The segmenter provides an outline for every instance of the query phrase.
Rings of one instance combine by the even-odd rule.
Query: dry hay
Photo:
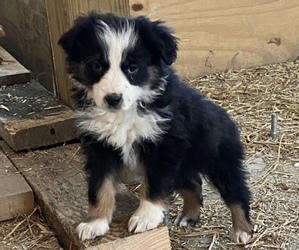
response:
[[[215,192],[207,186],[204,187],[204,199],[205,203],[202,212],[200,225],[193,229],[183,229],[170,226],[170,232],[173,249],[295,249],[299,248],[299,185],[298,181],[299,171],[299,61],[263,66],[251,69],[231,70],[203,77],[189,81],[191,85],[203,93],[209,98],[226,109],[237,123],[239,127],[242,140],[245,146],[247,159],[245,163],[249,173],[249,183],[253,194],[251,209],[251,213],[256,233],[246,247],[231,243],[229,235],[231,225],[230,220],[230,214],[228,210]],[[271,116],[272,112],[277,112],[279,132],[277,140],[271,140]],[[171,208],[170,215],[172,220],[182,203],[179,197],[175,199],[176,205]]]
[[[226,109],[238,124],[241,134],[241,138],[245,146],[247,156],[245,164],[250,173],[249,182],[253,195],[251,209],[252,219],[255,226],[256,233],[248,245],[242,246],[232,243],[230,239],[231,221],[229,211],[223,203],[216,192],[204,184],[204,206],[202,210],[201,221],[196,228],[179,228],[169,224],[172,249],[289,249],[298,249],[299,243],[298,237],[299,233],[299,186],[298,182],[299,172],[299,166],[295,165],[299,160],[299,61],[265,66],[250,69],[232,70],[203,77],[189,81],[191,85],[203,93],[209,98]],[[48,228],[45,222],[32,216],[17,219],[13,227],[7,222],[1,223],[0,232],[0,244],[1,250],[6,245],[12,249],[55,249],[53,234]],[[277,140],[272,140],[270,134],[271,113],[275,111],[278,115],[279,136]],[[170,210],[169,217],[173,221],[182,203],[181,199],[175,195],[173,205]]]
[[[36,207],[35,209],[30,215],[26,216],[24,215],[19,217],[14,220],[7,221],[0,224],[0,249],[3,250],[7,249],[20,250],[39,250],[46,249],[57,250],[61,250],[61,249],[53,233],[39,212],[38,212]]]

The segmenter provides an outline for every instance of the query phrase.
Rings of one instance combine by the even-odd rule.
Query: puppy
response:
[[[68,71],[74,83],[74,94],[76,114],[76,123],[80,134],[83,150],[86,156],[85,168],[88,176],[88,189],[89,211],[86,219],[78,225],[77,231],[81,240],[92,239],[107,233],[115,207],[116,188],[123,171],[135,172],[142,180],[142,189],[139,207],[128,222],[128,230],[137,233],[155,228],[161,223],[168,208],[168,198],[175,191],[181,195],[184,201],[183,208],[174,223],[180,226],[194,225],[199,219],[202,202],[202,176],[206,177],[218,190],[231,212],[233,228],[232,237],[234,242],[247,243],[253,233],[249,215],[250,192],[247,186],[242,162],[244,154],[236,126],[225,111],[182,82],[171,67],[177,56],[177,40],[173,35],[171,30],[160,21],[151,22],[147,17],[119,17],[112,14],[101,14],[93,12],[85,16],[79,17],[75,22],[73,27],[60,38],[59,43],[66,52],[68,65]]]

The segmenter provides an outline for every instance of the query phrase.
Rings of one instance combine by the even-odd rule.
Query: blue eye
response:
[[[139,70],[137,65],[135,64],[130,64],[128,68],[128,73],[131,74],[136,74],[138,71]]]

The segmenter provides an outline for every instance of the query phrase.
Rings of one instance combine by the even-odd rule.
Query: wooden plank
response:
[[[22,83],[30,81],[30,72],[13,57],[2,47],[0,45],[0,58],[2,59],[0,65],[0,86],[3,85],[7,85],[19,83]]]
[[[0,0],[0,23],[5,28],[6,36],[0,39],[0,45],[2,46],[11,54],[23,65],[30,70],[32,77],[42,84],[45,88],[54,93],[54,77],[50,41],[49,37],[47,13],[45,6],[45,0]]]
[[[132,15],[148,15],[152,20],[161,19],[167,21],[167,24],[174,27],[176,35],[180,38],[180,50],[177,62],[175,65],[179,73],[188,78],[192,78],[201,75],[209,74],[213,72],[223,71],[232,68],[243,68],[260,65],[292,60],[298,57],[299,51],[298,29],[299,25],[299,0],[245,0],[241,1],[235,0],[229,0],[225,1],[221,0],[200,1],[194,0],[150,0],[130,0],[130,10]]]
[[[141,234],[137,234],[126,238],[116,240],[116,241],[106,243],[96,246],[89,247],[85,250],[113,250],[117,249],[128,250],[138,250],[142,249],[151,250],[170,250],[169,241],[168,229],[166,227],[163,227],[150,231],[145,232]]]
[[[27,83],[3,87],[0,94],[0,98],[2,106],[0,110],[0,136],[15,150],[31,149],[54,144],[71,140],[76,137],[76,131],[73,120],[73,111],[54,98],[52,94],[35,81]]]
[[[48,19],[50,40],[52,53],[52,58],[54,71],[54,75],[56,87],[56,93],[59,99],[64,101],[67,105],[72,106],[72,101],[70,92],[72,85],[70,80],[66,73],[66,66],[64,53],[58,45],[58,41],[60,37],[67,29],[70,25],[69,15],[66,9],[66,0],[46,0],[45,2],[46,6]]]
[[[79,144],[73,144],[41,150],[36,150],[28,152],[14,153],[4,143],[0,143],[2,150],[8,154],[11,161],[16,165],[18,169],[26,178],[35,192],[36,197],[45,217],[56,233],[64,249],[88,249],[92,250],[99,249],[119,249],[121,242],[126,247],[132,246],[140,240],[139,247],[142,242],[147,246],[158,246],[154,249],[170,249],[170,243],[167,228],[163,227],[157,230],[152,230],[144,234],[133,236],[128,232],[127,225],[129,218],[138,206],[138,201],[136,197],[127,191],[123,191],[117,195],[117,208],[111,224],[109,233],[105,236],[83,242],[79,240],[75,231],[76,226],[85,215],[88,208],[87,201],[86,178],[82,168],[84,161],[80,153],[80,148]],[[120,248],[123,249],[138,249],[136,248]]]
[[[20,215],[29,214],[33,211],[34,207],[34,202],[33,191],[22,176],[6,157],[4,153],[0,149],[0,212],[0,221],[12,219]]]
[[[60,99],[64,101],[67,105],[72,105],[72,101],[70,91],[72,85],[68,77],[66,72],[65,61],[65,56],[63,51],[57,43],[61,35],[70,28],[74,19],[80,14],[93,10],[104,12],[112,12],[125,15],[129,14],[129,0],[115,0],[103,1],[95,0],[91,1],[81,0],[45,0],[47,11],[51,44],[52,48],[52,52],[54,68],[55,72],[55,80],[57,89],[57,93]]]

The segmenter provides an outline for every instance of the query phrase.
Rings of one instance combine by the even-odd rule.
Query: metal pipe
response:
[[[276,112],[272,113],[271,118],[271,136],[273,140],[276,140],[278,135],[277,133],[278,121],[278,117],[276,113],[274,113]]]

